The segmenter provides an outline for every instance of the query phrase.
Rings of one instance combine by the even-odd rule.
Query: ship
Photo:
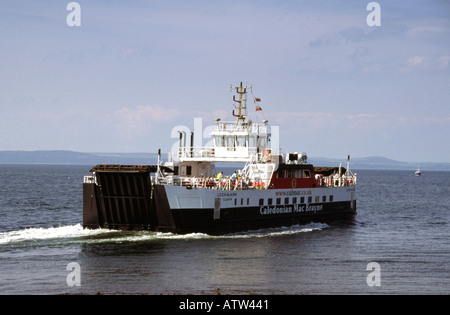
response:
[[[422,174],[421,169],[420,171],[420,166],[415,172],[415,176],[421,176]]]
[[[292,152],[281,153],[278,147],[279,141],[274,141],[275,133],[279,133],[278,126],[271,127],[267,119],[252,121],[248,116],[247,100],[250,96],[255,104],[255,112],[261,111],[260,98],[253,97],[253,88],[241,83],[231,89],[233,93],[233,120],[216,119],[211,129],[209,145],[195,146],[194,134],[179,129],[179,140],[167,157],[164,163],[159,148],[157,164],[138,165],[97,164],[83,180],[83,227],[88,229],[143,230],[180,234],[193,233],[204,233],[214,235],[307,224],[312,222],[329,223],[353,219],[356,214],[356,192],[357,174],[350,171],[350,156],[347,157],[347,168],[342,167],[342,163],[336,166],[318,167],[310,164],[306,153]],[[224,165],[233,171],[223,172]]]

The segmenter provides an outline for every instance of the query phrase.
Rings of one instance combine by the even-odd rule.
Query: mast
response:
[[[236,125],[237,125],[239,120],[243,120],[244,122],[246,115],[247,117],[247,108],[245,95],[247,94],[247,89],[246,85],[244,88],[242,81],[239,87],[235,87],[236,91],[236,93],[239,95],[239,99],[236,99],[236,95],[233,95],[233,101],[238,103],[238,113],[236,114],[234,109],[232,112],[233,116],[238,118],[237,119]]]

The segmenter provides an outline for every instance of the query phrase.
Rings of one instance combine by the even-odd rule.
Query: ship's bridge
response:
[[[269,146],[270,142],[270,128],[266,120],[261,123],[254,123],[250,120],[234,122],[217,120],[216,121],[216,130],[211,133],[214,145],[213,147],[180,147],[179,154],[180,161],[198,161],[221,162],[238,162],[261,161],[269,158],[270,152]]]
[[[237,103],[237,112],[233,109],[233,116],[237,117],[235,121],[222,121],[220,118],[216,119],[216,129],[210,134],[213,140],[213,147],[200,147],[186,146],[186,139],[183,146],[180,137],[180,145],[178,155],[180,162],[242,162],[246,163],[251,162],[255,163],[260,162],[266,162],[270,160],[270,136],[271,138],[270,128],[266,119],[261,122],[254,122],[247,118],[247,107],[246,102],[247,88],[241,82],[240,86],[236,87],[236,92],[239,98],[233,97],[233,101]]]
[[[215,163],[244,163],[240,176],[250,181],[261,183],[260,187],[267,187],[279,161],[280,157],[272,154],[271,145],[271,129],[266,119],[261,122],[254,122],[248,118],[246,102],[247,88],[242,83],[235,89],[239,97],[234,96],[233,101],[237,104],[232,112],[233,116],[237,117],[235,121],[227,121],[216,118],[214,130],[210,133],[211,139],[209,148],[205,146],[199,147],[193,146],[195,134],[191,133],[191,146],[186,145],[186,133],[180,130],[180,144],[177,159],[170,159],[165,165],[174,169],[173,180],[167,176],[164,180],[169,183],[192,178],[207,178],[216,176]]]
[[[214,140],[214,157],[220,159],[240,159],[244,162],[248,161],[253,157],[261,157],[267,155],[269,151],[267,151],[270,138],[269,127],[266,120],[262,123],[254,123],[250,120],[232,122],[222,121],[218,119],[216,122],[217,130],[211,133]]]

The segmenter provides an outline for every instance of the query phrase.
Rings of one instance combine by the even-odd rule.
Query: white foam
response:
[[[41,228],[28,228],[15,231],[5,232],[0,233],[0,244],[7,244],[20,242],[27,241],[35,241],[52,239],[65,238],[73,238],[96,235],[107,232],[108,230],[101,229],[97,230],[92,230],[84,229],[80,223],[75,225],[59,227]]]
[[[253,231],[249,231],[245,233],[236,233],[227,235],[227,237],[238,238],[253,238],[270,237],[274,237],[290,235],[321,230],[329,226],[321,223],[311,223],[306,225],[296,225],[288,227],[272,228]]]
[[[320,230],[329,226],[325,224],[319,224],[299,225],[288,227],[275,228],[235,233],[219,236],[213,236],[202,233],[179,234],[145,231],[122,231],[103,229],[84,229],[80,223],[75,225],[58,227],[42,228],[30,228],[7,232],[0,233],[0,244],[12,244],[24,242],[35,242],[48,240],[69,239],[68,243],[78,242],[81,243],[105,243],[112,242],[116,243],[127,242],[134,242],[160,240],[190,240],[213,239],[223,239],[230,238],[234,239],[247,238],[277,237]]]

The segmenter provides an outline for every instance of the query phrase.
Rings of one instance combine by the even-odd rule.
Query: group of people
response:
[[[342,174],[340,177],[338,173],[333,174],[335,175],[325,176],[325,177],[321,174],[316,174],[315,176],[318,186],[323,187],[335,187],[350,186],[354,184],[355,178],[354,176],[347,176],[346,174]]]
[[[244,179],[239,169],[230,176],[224,176],[223,172],[219,172],[216,176],[212,177],[206,177],[198,178],[195,176],[186,178],[184,182],[184,186],[191,186],[196,188],[200,187],[209,188],[213,189],[214,188],[230,190],[235,189],[248,189],[248,181]]]

